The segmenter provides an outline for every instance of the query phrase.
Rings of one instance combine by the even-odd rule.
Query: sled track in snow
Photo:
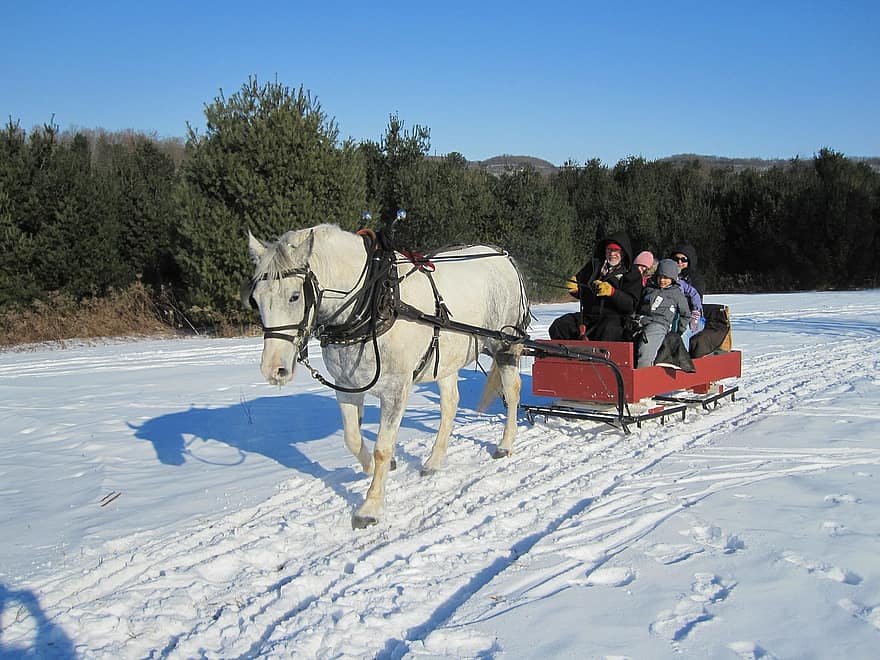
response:
[[[334,486],[309,475],[294,473],[270,500],[179,532],[142,534],[108,543],[101,550],[102,558],[87,557],[71,570],[44,582],[38,588],[43,606],[63,628],[76,631],[76,649],[92,658],[149,657],[153,658],[299,656],[322,658],[357,656],[397,658],[454,617],[461,609],[480,610],[482,604],[470,602],[474,594],[519,561],[538,561],[550,552],[567,557],[521,585],[521,594],[549,593],[574,583],[691,503],[720,490],[787,473],[823,470],[853,461],[876,462],[877,456],[843,448],[827,452],[822,459],[791,453],[782,467],[766,468],[776,457],[752,451],[722,479],[702,485],[699,471],[680,475],[696,489],[674,501],[643,501],[652,468],[669,456],[693,448],[710,448],[714,438],[790,409],[815,396],[877,374],[880,339],[868,332],[842,342],[835,335],[799,350],[752,357],[746,354],[739,396],[709,413],[693,411],[685,423],[648,424],[629,437],[594,423],[554,420],[531,427],[522,425],[511,460],[492,461],[489,448],[501,435],[501,420],[460,413],[444,472],[420,478],[417,465],[404,464],[388,479],[387,522],[366,530],[350,530],[351,503],[340,498]],[[422,437],[405,442],[402,455],[426,457],[432,438]],[[832,350],[837,368],[829,374],[814,356]],[[366,478],[342,486],[362,496]],[[602,547],[599,556],[579,556],[578,547]]]

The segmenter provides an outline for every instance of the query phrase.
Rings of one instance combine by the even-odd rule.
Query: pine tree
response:
[[[196,318],[215,321],[237,315],[239,284],[251,271],[244,240],[246,230],[270,239],[288,231],[329,221],[353,229],[366,202],[363,166],[357,151],[350,141],[339,143],[337,125],[301,86],[296,92],[277,82],[261,84],[252,76],[237,93],[226,99],[222,93],[205,109],[207,132],[200,137],[190,126],[186,145],[189,157],[183,167],[183,182],[178,199],[180,240],[177,258],[188,298]]]

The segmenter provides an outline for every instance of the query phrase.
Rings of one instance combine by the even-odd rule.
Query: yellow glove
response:
[[[565,285],[568,291],[573,295],[578,295],[579,291],[579,285],[577,281],[573,277],[565,281]]]
[[[593,284],[594,284],[595,288],[596,296],[601,297],[605,297],[613,295],[614,291],[614,287],[610,283],[603,281],[599,280],[595,280]]]

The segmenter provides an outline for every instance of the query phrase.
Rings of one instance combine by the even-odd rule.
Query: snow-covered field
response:
[[[436,387],[418,386],[404,420],[387,497],[387,520],[374,528],[352,531],[349,518],[369,483],[344,447],[334,395],[300,370],[294,384],[280,390],[262,382],[258,366],[261,339],[144,341],[0,353],[0,657],[119,658],[401,658],[604,658],[876,658],[880,650],[880,291],[709,297],[732,306],[735,346],[743,352],[744,373],[736,401],[662,425],[649,422],[629,436],[593,422],[560,420],[521,425],[512,459],[490,459],[502,425],[500,404],[484,415],[474,410],[484,377],[477,371],[462,372],[462,401],[445,471],[427,478],[418,475],[439,419]],[[551,320],[572,305],[536,306],[532,336],[543,337]],[[368,439],[375,438],[377,408],[367,407],[365,422]],[[523,364],[524,391],[530,391],[530,363]]]

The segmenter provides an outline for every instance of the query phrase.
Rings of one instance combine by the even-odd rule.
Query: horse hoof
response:
[[[392,457],[390,460],[390,471],[393,471],[397,469],[397,464],[396,459]]]
[[[511,453],[509,450],[500,447],[495,450],[493,455],[493,459],[505,458],[509,457]]]
[[[436,474],[437,470],[434,468],[427,468],[423,467],[420,471],[420,476],[424,477],[426,476],[430,476]]]
[[[370,526],[374,525],[378,523],[378,518],[371,516],[366,516],[354,515],[352,518],[352,529],[364,529]]]

